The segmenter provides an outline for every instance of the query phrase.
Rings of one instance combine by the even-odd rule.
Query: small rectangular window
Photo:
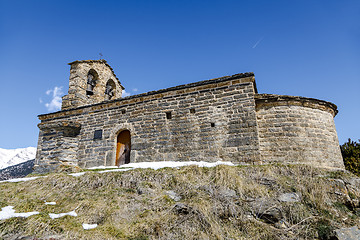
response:
[[[126,112],[125,108],[124,110],[123,108],[121,111],[122,114],[125,114]]]
[[[166,117],[167,119],[171,119],[172,117],[172,116],[171,112],[166,112]]]
[[[211,127],[215,127],[215,123],[213,121],[211,124]]]
[[[94,140],[98,139],[102,139],[102,130],[95,130],[94,135]]]
[[[191,108],[190,111],[190,113],[194,114],[195,112],[195,108]]]

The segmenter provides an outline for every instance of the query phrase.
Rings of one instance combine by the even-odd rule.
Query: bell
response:
[[[93,95],[93,89],[91,85],[89,83],[87,86],[86,93],[87,91],[87,95]]]

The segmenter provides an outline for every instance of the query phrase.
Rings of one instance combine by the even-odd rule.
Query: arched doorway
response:
[[[115,161],[116,166],[122,165],[125,164],[130,163],[130,158],[131,144],[131,140],[130,131],[128,130],[123,130],[118,134],[117,139],[116,158],[116,163]]]

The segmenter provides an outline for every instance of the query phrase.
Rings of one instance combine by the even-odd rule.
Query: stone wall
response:
[[[254,96],[256,92],[255,81],[253,73],[247,73],[189,84],[115,100],[38,116],[41,121],[38,149],[39,153],[35,165],[39,169],[52,164],[61,158],[54,153],[63,147],[51,148],[48,144],[56,144],[64,138],[60,130],[52,130],[58,133],[53,134],[50,143],[48,132],[43,126],[49,125],[48,129],[53,129],[53,124],[64,126],[68,122],[79,125],[79,134],[72,137],[71,145],[76,149],[76,157],[70,157],[81,167],[89,167],[103,165],[115,165],[115,155],[117,134],[123,130],[129,130],[131,134],[131,162],[152,161],[215,161],[222,160],[236,163],[249,162],[255,162],[259,160],[259,145]],[[94,139],[95,131],[101,132],[101,139]]]
[[[300,163],[312,164],[316,166],[335,167],[343,168],[342,156],[340,152],[338,139],[333,118],[337,114],[336,106],[331,103],[319,100],[307,98],[262,94],[256,96],[256,112],[259,130],[260,152],[262,162],[277,162]]]
[[[80,124],[69,121],[56,121],[50,122],[40,123],[38,126],[40,130],[38,147],[37,150],[36,161],[38,164],[38,172],[49,172],[54,170],[60,165],[67,165],[78,166],[78,160],[77,156],[78,150],[78,136],[80,132]]]

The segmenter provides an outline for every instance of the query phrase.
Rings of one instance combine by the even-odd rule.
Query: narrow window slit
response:
[[[166,117],[167,119],[171,119],[172,117],[172,116],[171,112],[166,112]]]
[[[94,135],[94,139],[93,137],[94,140],[98,139],[102,139],[102,132],[104,131],[100,130],[95,130]]]

